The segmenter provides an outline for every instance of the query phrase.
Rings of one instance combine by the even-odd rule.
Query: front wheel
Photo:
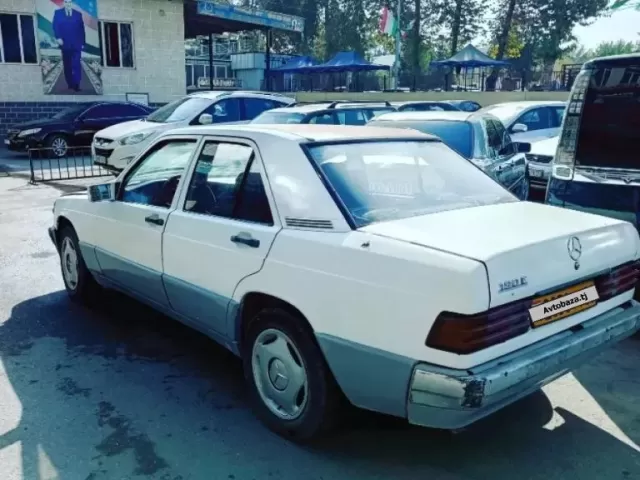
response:
[[[80,250],[77,236],[75,231],[72,227],[68,226],[62,229],[59,236],[59,247],[62,275],[67,293],[72,300],[79,303],[88,304],[94,301],[100,289],[85,263]]]
[[[311,332],[304,325],[304,320],[281,309],[267,309],[260,312],[250,324],[243,353],[245,376],[250,395],[256,414],[270,429],[283,436],[299,441],[311,440],[332,429],[335,425],[342,399],[340,391]]]
[[[67,153],[69,149],[67,138],[65,136],[56,134],[51,136],[47,140],[47,146],[51,153],[53,157],[58,158],[64,157]]]

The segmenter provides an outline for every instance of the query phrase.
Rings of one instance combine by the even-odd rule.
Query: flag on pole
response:
[[[406,28],[402,29],[402,30],[401,34],[403,39],[406,39],[411,31],[413,30],[415,22],[415,19],[410,22],[409,23]]]
[[[391,36],[395,36],[398,27],[396,18],[390,10],[385,6],[382,10],[379,28],[381,33],[386,34]]]

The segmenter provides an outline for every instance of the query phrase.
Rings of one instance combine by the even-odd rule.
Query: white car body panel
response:
[[[447,311],[470,316],[500,305],[572,285],[620,265],[639,259],[640,239],[631,223],[541,204],[513,202],[439,212],[352,229],[300,147],[306,140],[403,139],[414,141],[432,137],[409,130],[368,127],[339,127],[306,125],[189,127],[166,134],[162,139],[192,137],[223,140],[230,139],[254,146],[273,218],[272,226],[181,211],[191,174],[183,174],[170,210],[112,201],[90,202],[86,194],[65,196],[55,201],[54,227],[62,216],[71,222],[88,251],[106,251],[138,267],[156,271],[159,284],[149,284],[146,299],[166,291],[166,307],[186,323],[192,324],[233,350],[237,340],[237,310],[249,293],[268,294],[288,303],[302,313],[323,345],[327,337],[406,360],[410,372],[419,361],[422,368],[455,369],[455,375],[472,375],[472,370],[558,337],[573,326],[614,313],[629,332],[639,316],[637,303],[625,308],[635,292],[628,291],[564,319],[527,331],[507,341],[467,354],[457,354],[426,346],[426,339],[438,315]],[[399,385],[399,407],[382,407],[368,389],[379,388],[380,379],[362,385],[346,384],[344,372],[334,372],[354,404],[406,417],[407,384]],[[566,244],[575,235],[582,243],[582,254],[577,269]],[[519,288],[499,292],[499,283],[526,276],[527,282]],[[254,249],[230,240],[232,236],[249,234],[260,242]],[[163,227],[145,224],[143,218],[153,212],[166,219]],[[334,368],[353,369],[347,356],[344,364],[332,357],[328,362]],[[294,220],[329,221],[331,228],[321,228]],[[208,297],[206,308],[193,299]],[[197,159],[195,154],[186,172],[192,172]],[[423,372],[420,382],[412,381],[414,387],[432,374]],[[632,319],[619,317],[630,307]],[[220,315],[215,319],[208,318],[213,308]],[[97,268],[110,268],[90,258]],[[455,418],[446,425],[462,425]],[[411,420],[428,425],[431,420]],[[188,288],[192,296],[180,296]],[[163,307],[161,299],[152,305]]]

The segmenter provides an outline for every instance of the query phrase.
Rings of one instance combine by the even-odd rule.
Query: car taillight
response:
[[[527,332],[531,327],[531,318],[529,312],[536,295],[531,297],[488,310],[482,313],[471,315],[466,315],[450,312],[442,312],[436,319],[427,337],[425,345],[432,348],[458,354],[470,354],[512,339]],[[599,302],[604,302],[635,288],[640,278],[640,261],[634,261],[616,267],[607,272],[592,278],[596,286],[599,296]]]
[[[437,318],[426,340],[426,345],[433,348],[454,353],[467,354],[507,341],[528,331],[530,327],[530,318],[528,310],[531,302],[525,300],[494,308],[483,313],[474,315],[463,315],[450,312],[442,312]]]
[[[618,295],[629,291],[636,288],[640,275],[640,260],[634,262],[625,264],[613,269],[608,273],[597,277],[595,283],[601,301],[606,301]]]
[[[573,178],[573,169],[575,162],[577,143],[582,111],[585,101],[586,92],[590,81],[592,70],[583,70],[578,75],[574,83],[566,109],[563,121],[560,139],[553,162],[552,171],[552,176],[562,180],[567,180]]]

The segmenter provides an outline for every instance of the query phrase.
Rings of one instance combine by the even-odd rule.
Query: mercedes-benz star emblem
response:
[[[574,237],[570,237],[567,243],[567,248],[570,258],[575,262],[574,267],[577,271],[580,267],[579,260],[581,256],[582,252],[582,246],[580,241],[578,237],[572,236]]]

